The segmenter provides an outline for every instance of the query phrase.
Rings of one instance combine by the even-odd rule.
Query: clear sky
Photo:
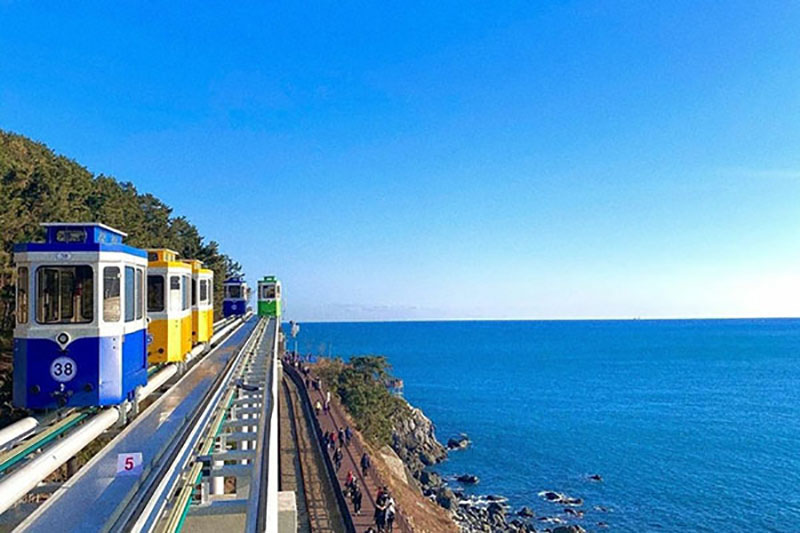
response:
[[[156,194],[243,264],[250,279],[272,272],[283,278],[289,319],[519,318],[799,316],[800,303],[800,3],[751,1],[343,2],[0,2],[0,128],[25,134],[88,166]]]

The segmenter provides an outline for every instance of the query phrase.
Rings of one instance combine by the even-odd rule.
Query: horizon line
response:
[[[294,320],[297,324],[308,323],[368,323],[427,322],[580,322],[597,321],[618,322],[651,321],[690,321],[713,320],[793,320],[800,319],[800,316],[743,316],[721,317],[708,316],[710,317],[591,317],[569,318],[408,318],[386,319],[346,319],[324,320]],[[290,322],[288,318],[282,317],[281,322]]]

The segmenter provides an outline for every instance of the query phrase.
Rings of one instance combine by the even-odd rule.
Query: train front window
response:
[[[16,286],[17,290],[16,311],[18,323],[23,324],[27,323],[28,319],[28,300],[29,282],[28,267],[18,267],[17,283]]]
[[[106,322],[118,322],[121,316],[120,299],[120,269],[117,267],[105,267],[103,273],[103,320]]]
[[[233,299],[237,299],[241,298],[241,286],[237,285],[232,285],[234,286],[227,286],[228,294],[228,298]]]
[[[204,303],[208,301],[208,280],[200,280],[200,295],[199,297],[200,301]]]
[[[262,298],[267,299],[275,299],[276,292],[275,291],[275,286],[273,285],[267,285],[269,286],[264,286],[262,290]]]
[[[164,312],[164,298],[165,292],[164,277],[160,275],[147,275],[147,308],[148,312]]]
[[[90,323],[93,319],[93,270],[89,265],[80,266],[53,266],[41,267],[37,269],[37,287],[36,318],[37,322],[45,324]]]

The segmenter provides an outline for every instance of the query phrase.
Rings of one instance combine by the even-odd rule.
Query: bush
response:
[[[390,393],[386,384],[393,379],[390,373],[391,368],[385,356],[367,355],[351,357],[348,364],[340,359],[324,360],[318,364],[318,374],[327,388],[337,395],[355,422],[357,427],[368,441],[378,446],[386,444],[391,445],[392,430],[394,420],[408,409],[407,404]]]

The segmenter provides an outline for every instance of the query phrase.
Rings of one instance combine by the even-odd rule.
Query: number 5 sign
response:
[[[143,465],[142,453],[138,452],[134,453],[122,453],[117,455],[117,469],[116,471],[117,475],[138,475],[142,473]]]

